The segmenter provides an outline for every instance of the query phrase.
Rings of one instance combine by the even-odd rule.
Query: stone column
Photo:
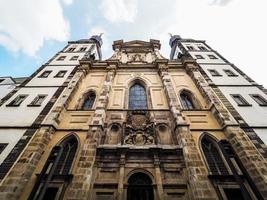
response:
[[[159,66],[159,73],[163,83],[164,89],[166,93],[168,100],[169,106],[175,120],[176,128],[175,133],[178,144],[183,150],[184,160],[185,158],[186,172],[187,178],[189,186],[189,196],[191,196],[191,199],[206,199],[214,200],[218,198],[217,197],[216,193],[208,178],[207,171],[205,165],[202,160],[192,135],[190,131],[188,126],[182,116],[180,112],[180,108],[174,88],[171,82],[171,77],[168,72],[168,67],[165,63]]]
[[[125,166],[125,152],[123,152],[125,151],[121,152],[120,163],[119,176],[118,191],[118,200],[124,200],[124,190],[123,185],[124,187],[124,182]]]
[[[160,168],[160,162],[159,157],[157,152],[154,152],[154,159],[155,175],[155,179],[157,187],[157,191],[159,199],[160,200],[164,200],[165,198],[163,189],[163,185],[162,180]]]
[[[115,74],[115,69],[113,66],[109,66],[106,78],[96,105],[96,109],[88,132],[81,151],[81,156],[78,162],[76,170],[74,173],[75,175],[72,182],[69,187],[64,197],[69,200],[86,200],[92,198],[90,192],[91,188],[93,184],[93,177],[92,173],[94,164],[95,162],[97,146],[100,144],[101,138],[104,132],[103,127],[104,129],[104,123],[106,116],[106,110],[108,103],[108,97],[113,79]]]
[[[213,113],[221,125],[226,127],[224,133],[226,137],[231,144],[234,150],[238,155],[243,165],[247,171],[254,183],[257,187],[262,196],[267,199],[267,162],[253,144],[252,142],[241,128],[240,128],[226,108],[209,85],[208,84],[203,77],[197,67],[194,63],[188,62],[190,63],[185,63],[187,71],[194,81],[197,86],[202,93],[207,99],[214,107]]]

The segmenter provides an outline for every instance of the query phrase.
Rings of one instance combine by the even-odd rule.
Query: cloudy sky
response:
[[[162,44],[162,53],[165,57],[169,57],[170,49],[168,45],[169,33],[178,34],[185,38],[203,39],[212,47],[240,68],[260,84],[267,86],[267,65],[265,61],[267,41],[267,0],[261,0],[0,0],[0,76],[10,76],[17,77],[30,75],[57,52],[62,49],[68,40],[74,40],[88,37],[92,34],[104,33],[103,37],[104,43],[102,48],[104,58],[110,57],[112,53],[112,42],[119,39],[130,40],[138,39],[147,40],[151,38],[160,40]]]

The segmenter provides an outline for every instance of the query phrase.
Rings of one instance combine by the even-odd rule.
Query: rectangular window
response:
[[[195,55],[196,59],[203,59],[205,58],[201,55]]]
[[[83,52],[86,51],[87,47],[81,47],[79,51]]]
[[[67,57],[65,56],[61,56],[56,60],[58,61],[62,61]]]
[[[195,50],[193,46],[186,46],[188,50]]]
[[[208,69],[208,70],[212,76],[222,76],[217,70],[213,69]]]
[[[239,76],[237,75],[232,71],[228,69],[224,69],[223,71],[228,75],[226,76]]]
[[[22,94],[20,95],[19,95],[13,100],[8,104],[5,106],[18,106],[25,100],[28,95]]]
[[[66,70],[62,70],[58,72],[54,77],[56,78],[60,78],[64,77],[67,72]]]
[[[209,50],[205,47],[203,46],[198,46],[199,50],[205,51]]]
[[[34,100],[27,106],[41,106],[42,103],[45,99],[47,95],[36,95],[38,96],[34,98]]]
[[[8,143],[0,143],[0,154],[3,152],[6,147],[7,147]]]
[[[48,70],[44,71],[40,76],[39,74],[38,78],[47,78],[50,74],[52,71],[51,70]]]
[[[73,48],[70,48],[66,51],[71,52],[75,51],[75,48],[71,47]]]
[[[261,106],[267,106],[267,100],[262,96],[258,94],[250,94],[251,97]]]
[[[73,61],[78,59],[78,56],[74,56],[69,60]]]
[[[239,106],[250,106],[252,105],[248,103],[241,95],[237,94],[231,94],[232,97],[238,105]]]
[[[209,58],[212,59],[218,59],[216,56],[212,55],[208,55]]]

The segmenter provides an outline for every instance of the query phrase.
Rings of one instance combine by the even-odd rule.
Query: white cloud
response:
[[[226,5],[232,1],[234,0],[209,0],[209,4],[212,5],[217,5],[222,6]]]
[[[12,51],[21,51],[29,55],[34,56],[38,50],[42,47],[45,40],[49,40],[64,41],[68,39],[69,33],[69,23],[65,18],[64,20],[63,11],[59,0],[0,0],[0,11],[1,15],[0,20],[0,44]],[[65,0],[65,2],[70,2],[69,0]]]
[[[104,16],[107,20],[113,23],[128,22],[134,22],[137,11],[137,0],[103,0],[100,6],[100,9]]]
[[[62,2],[66,5],[71,5],[73,2],[73,0],[62,0]]]
[[[232,62],[256,81],[267,86],[267,78],[266,80],[267,68],[265,65],[265,48],[267,45],[267,30],[264,26],[267,16],[266,7],[267,9],[267,1],[257,0],[252,1],[250,0],[163,0],[136,0],[132,6],[135,7],[135,12],[134,19],[131,23],[115,24],[106,25],[107,29],[110,34],[110,38],[129,40],[140,39],[148,41],[151,38],[160,39],[162,46],[162,52],[165,57],[169,57],[170,49],[168,42],[169,38],[168,33],[179,34],[184,38],[189,38],[206,40],[209,45],[220,53],[227,59]],[[102,5],[106,0],[102,0]],[[104,57],[109,57],[109,55],[104,55]]]

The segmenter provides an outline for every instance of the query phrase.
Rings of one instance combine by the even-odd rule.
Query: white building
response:
[[[100,48],[102,44],[102,40],[100,36],[93,36],[89,39],[85,39],[76,41],[70,41],[64,49],[56,54],[53,58],[43,65],[29,77],[25,81],[21,78],[14,79],[10,77],[0,77],[0,161],[0,179],[3,179],[20,154],[40,125],[54,104],[57,99],[67,86],[73,75],[80,60],[83,59],[101,60],[101,52]]]
[[[228,61],[217,52],[207,45],[205,41],[189,39],[183,39],[177,35],[173,35],[170,41],[170,44],[172,48],[170,57],[173,59],[179,59],[185,56],[190,56],[195,59],[201,69],[202,73],[210,85],[221,99],[222,99],[226,106],[254,143],[261,153],[267,156],[267,151],[266,147],[267,139],[267,94],[265,89],[252,80],[238,68],[233,64]]]

